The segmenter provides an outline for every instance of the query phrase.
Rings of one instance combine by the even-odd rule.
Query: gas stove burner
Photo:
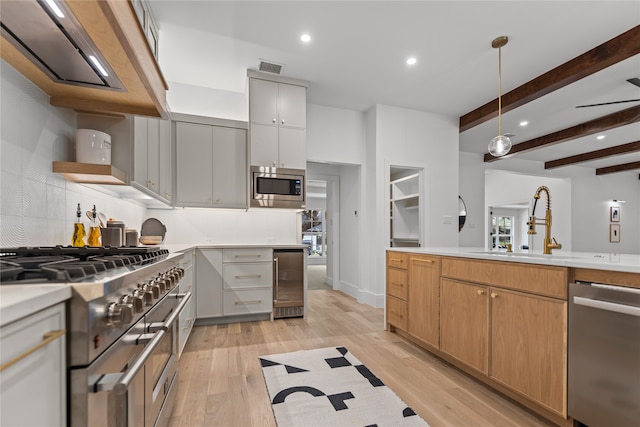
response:
[[[167,257],[170,251],[156,247],[86,247],[80,248],[68,246],[57,246],[53,247],[32,247],[0,248],[0,269],[3,283],[22,283],[75,282],[91,280],[94,276],[98,279],[100,274],[116,268],[134,268],[159,261]]]

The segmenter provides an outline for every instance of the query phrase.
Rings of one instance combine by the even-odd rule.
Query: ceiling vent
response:
[[[283,64],[279,64],[273,61],[268,61],[261,59],[259,59],[258,70],[263,72],[267,72],[280,75],[285,65]]]

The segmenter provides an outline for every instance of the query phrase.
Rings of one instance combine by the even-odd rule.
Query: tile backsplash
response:
[[[50,106],[48,96],[4,61],[1,61],[0,78],[0,207],[0,247],[23,246],[70,245],[78,202],[83,210],[82,222],[87,226],[89,221],[83,213],[95,206],[107,216],[123,220],[127,226],[139,229],[146,211],[144,206],[102,192],[93,187],[68,182],[60,176],[51,172],[53,161],[74,161],[74,143],[76,127],[76,113],[72,110]]]

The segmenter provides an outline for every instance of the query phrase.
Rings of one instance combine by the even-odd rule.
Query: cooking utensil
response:
[[[106,227],[107,219],[105,214],[101,212],[98,212],[98,218],[100,227],[102,228]]]

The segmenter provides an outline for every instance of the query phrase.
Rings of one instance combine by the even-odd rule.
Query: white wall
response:
[[[358,300],[379,307],[384,305],[385,281],[385,249],[388,245],[390,235],[389,224],[389,174],[391,166],[405,166],[423,168],[423,185],[421,193],[423,212],[422,242],[424,246],[458,246],[458,118],[390,106],[378,105],[367,112],[367,128],[365,173],[366,187],[366,206],[364,212],[365,234],[370,240],[363,252],[363,281]]]
[[[229,91],[196,86],[177,82],[168,82],[169,90],[167,93],[167,102],[170,106],[173,113],[189,114],[210,117],[241,121],[248,121],[248,97],[246,93]]]
[[[363,157],[365,142],[364,114],[357,111],[307,104],[307,159],[311,162],[319,161],[324,162],[346,164],[360,164]]]
[[[485,188],[484,177],[485,179],[485,167],[482,154],[461,152],[459,155],[459,195],[464,199],[467,210],[467,216],[465,225],[458,235],[459,247],[480,247],[484,246],[485,238],[485,218],[486,212],[484,208]]]
[[[0,80],[1,103],[0,108],[1,133],[0,154],[1,161],[0,168],[0,247],[20,246],[71,245],[77,203],[81,204],[83,214],[81,218],[88,232],[89,221],[84,213],[95,205],[97,210],[111,217],[123,220],[127,226],[140,229],[145,208],[138,204],[105,194],[92,187],[72,183],[52,172],[52,161],[70,161],[75,158],[74,145],[76,126],[76,115],[73,110],[51,107],[48,96],[4,61],[1,61]]]
[[[465,226],[460,235],[460,246],[486,246],[485,227],[476,227],[484,218],[485,204],[479,200],[477,193],[484,190],[484,171],[495,170],[509,171],[536,177],[535,184],[542,185],[545,178],[557,178],[571,181],[571,191],[570,195],[571,217],[568,223],[570,230],[569,244],[557,237],[558,242],[576,252],[620,253],[640,254],[640,182],[636,172],[625,172],[596,176],[593,169],[580,166],[572,166],[549,170],[544,170],[544,163],[511,158],[489,163],[484,163],[480,154],[460,153],[460,188],[470,216],[482,211],[482,220],[468,220],[476,223],[475,232]],[[621,208],[621,243],[609,243],[609,208],[614,204],[613,199],[626,200],[625,204],[618,204]],[[556,217],[564,214],[558,207],[559,198],[556,190],[550,186],[554,222],[552,226],[553,235],[558,229]],[[544,232],[544,227],[538,227],[538,236]],[[532,191],[530,195],[524,194],[525,198],[534,196]],[[536,211],[537,217],[542,215]],[[470,191],[474,196],[469,196]]]
[[[180,208],[171,210],[155,209],[148,209],[145,216],[157,218],[168,228],[164,243],[233,244],[294,244],[299,243],[298,212],[291,210],[283,210],[259,208],[246,210],[232,209]]]
[[[557,241],[563,245],[563,250],[568,251],[572,250],[571,236],[572,232],[571,180],[566,178],[543,177],[496,170],[487,170],[485,176],[485,212],[488,212],[489,207],[521,202],[533,199],[534,194],[539,186],[548,186],[551,198],[552,220],[552,230],[551,237],[555,237]],[[530,239],[529,249],[535,251],[543,251],[543,241],[546,230],[544,226],[536,226],[537,234]],[[547,203],[546,195],[543,193],[537,203],[535,214],[537,218],[544,219]],[[489,230],[487,223],[484,234],[488,236]]]

